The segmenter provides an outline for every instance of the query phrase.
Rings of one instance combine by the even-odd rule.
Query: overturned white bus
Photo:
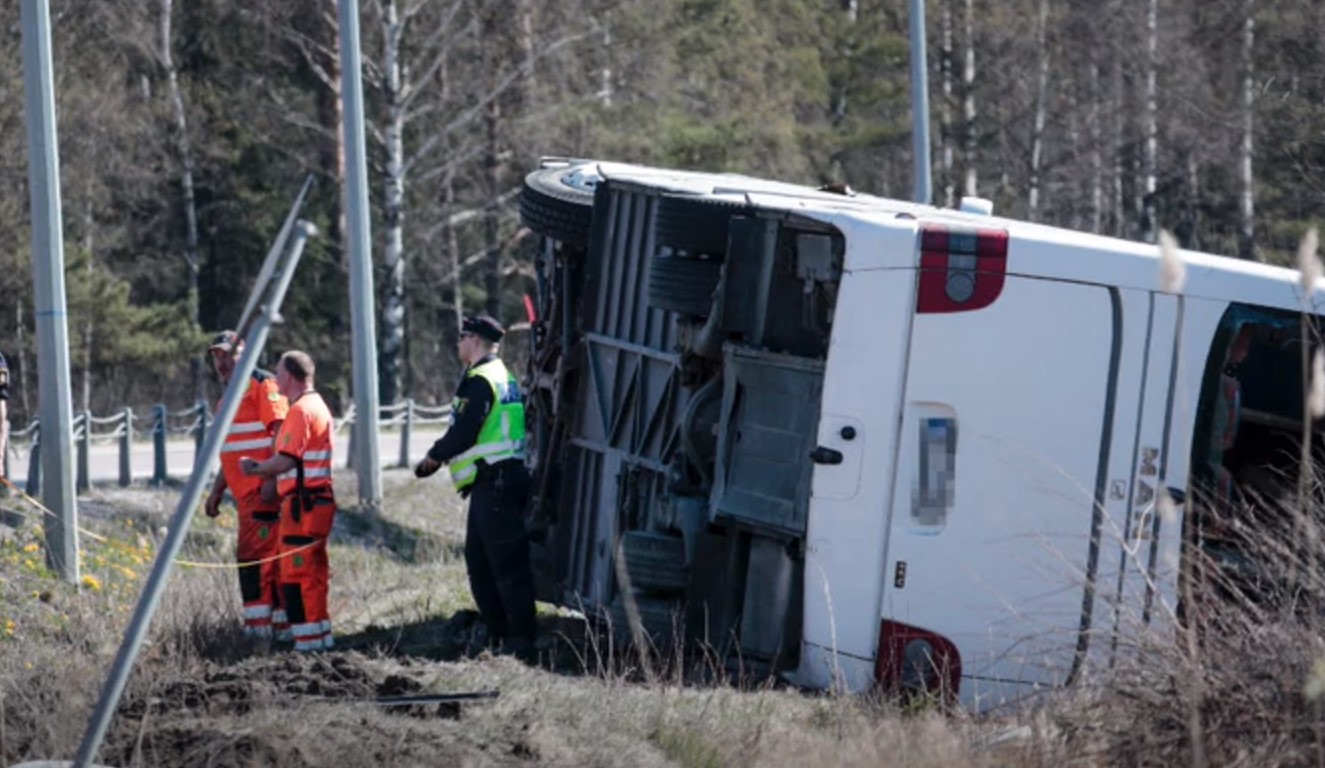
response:
[[[1186,282],[1178,291],[1161,288],[1156,247],[994,217],[980,200],[956,210],[752,179],[589,161],[549,160],[528,176],[520,205],[525,224],[541,236],[533,348],[527,386],[539,598],[624,619],[626,590],[646,631],[730,650],[806,686],[941,690],[982,708],[1067,681],[1116,652],[1129,632],[1176,623],[1180,553],[1198,543],[1188,488],[1226,484],[1290,455],[1302,427],[1301,292],[1296,271],[1185,252]],[[1162,498],[1174,499],[1173,514],[1158,514]]]

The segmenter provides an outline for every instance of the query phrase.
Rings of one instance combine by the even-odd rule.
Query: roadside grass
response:
[[[1205,636],[1195,653],[1178,637],[1152,637],[1113,670],[1102,670],[1077,688],[1051,693],[1019,709],[976,715],[922,705],[904,708],[875,697],[807,693],[732,672],[711,658],[643,660],[574,617],[541,605],[543,629],[559,637],[559,649],[535,667],[477,649],[463,559],[464,507],[443,479],[416,480],[405,472],[386,472],[382,515],[343,510],[333,536],[331,601],[339,649],[306,657],[250,644],[242,636],[232,558],[234,515],[196,519],[181,560],[212,565],[177,567],[98,761],[113,766],[542,765],[711,767],[813,764],[841,766],[1045,766],[1168,765],[1192,763],[1191,711],[1198,707],[1210,764],[1323,765],[1320,705],[1305,694],[1314,674],[1325,688],[1325,649],[1314,627],[1291,616],[1248,614]],[[83,526],[106,540],[84,536],[83,585],[65,585],[46,570],[36,521],[0,528],[0,763],[72,758],[179,492],[99,488],[79,501]],[[385,696],[491,690],[499,697],[470,703],[383,707],[375,699]],[[336,477],[342,501],[355,499],[352,475]],[[0,500],[10,523],[22,501]]]

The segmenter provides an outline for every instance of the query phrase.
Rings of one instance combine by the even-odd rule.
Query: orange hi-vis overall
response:
[[[336,509],[331,477],[333,424],[330,412],[321,396],[309,390],[294,401],[276,439],[276,452],[294,458],[297,466],[278,477],[278,491],[282,500],[280,531],[281,553],[279,577],[283,602],[291,625],[296,651],[312,651],[331,648],[333,644],[330,616],[327,607],[329,571],[327,540],[333,526]]]
[[[262,478],[245,475],[240,469],[240,459],[246,457],[262,462],[273,456],[273,430],[286,416],[288,408],[285,398],[277,391],[275,380],[270,373],[259,370],[254,372],[221,450],[221,467],[224,479],[235,500],[238,512],[237,560],[241,563],[259,562],[259,565],[241,566],[238,570],[243,607],[246,635],[268,638],[274,632],[288,632],[288,623],[280,605],[276,556],[279,551],[279,505],[261,500]]]

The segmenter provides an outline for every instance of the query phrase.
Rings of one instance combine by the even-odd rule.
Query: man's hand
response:
[[[425,456],[414,468],[415,476],[421,478],[427,477],[438,471],[442,464],[429,456]]]
[[[263,480],[260,489],[260,497],[262,501],[270,504],[274,504],[280,500],[277,491],[277,479],[273,477],[268,477]]]
[[[254,471],[259,464],[259,462],[249,457],[244,457],[240,459],[239,465],[242,472],[246,475],[252,476],[256,474]]]
[[[218,490],[213,490],[209,495],[205,502],[204,510],[206,515],[210,518],[215,518],[219,516],[220,512],[219,506],[223,496],[223,492],[218,492]]]

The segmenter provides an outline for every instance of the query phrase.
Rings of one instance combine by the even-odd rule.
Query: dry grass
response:
[[[544,630],[562,635],[562,647],[537,667],[471,651],[469,600],[461,554],[464,513],[443,481],[416,482],[404,473],[386,473],[387,506],[380,521],[345,512],[334,537],[332,600],[340,651],[310,658],[252,648],[241,639],[233,573],[222,569],[179,568],[99,758],[115,766],[530,765],[640,766],[877,765],[904,766],[1167,765],[1191,763],[1188,714],[1198,692],[1210,761],[1215,764],[1320,765],[1321,712],[1302,692],[1325,648],[1302,616],[1239,614],[1227,631],[1208,633],[1194,656],[1172,637],[1139,650],[1132,663],[1024,711],[979,717],[925,710],[907,712],[873,699],[805,694],[768,684],[740,684],[712,664],[705,675],[691,675],[674,659],[643,669],[634,656],[564,616],[543,611]],[[73,756],[163,526],[174,506],[173,491],[97,491],[80,505],[86,527],[112,537],[107,544],[85,538],[84,572],[95,580],[78,591],[61,584],[42,568],[35,523],[0,530],[0,764]],[[185,558],[222,563],[230,558],[232,522],[198,519]],[[499,689],[495,701],[389,709],[370,703],[381,695]],[[352,477],[337,478],[344,498],[353,498]]]

